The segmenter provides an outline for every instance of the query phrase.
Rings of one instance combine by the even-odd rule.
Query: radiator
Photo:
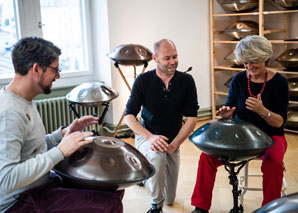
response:
[[[57,97],[53,98],[45,99],[34,101],[40,114],[42,120],[44,124],[45,128],[47,134],[57,129],[61,126],[68,126],[76,117],[75,113],[69,109],[69,104],[68,100],[64,97]],[[77,104],[73,104],[76,111],[80,116],[89,115],[95,115],[93,114],[101,115],[101,107],[89,107],[81,106]],[[94,131],[100,132],[101,126],[99,125],[93,125],[85,129],[85,131],[96,130]]]

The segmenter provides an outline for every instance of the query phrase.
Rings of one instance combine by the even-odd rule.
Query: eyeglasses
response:
[[[56,71],[56,74],[60,73],[62,70],[62,69],[58,67],[56,69],[55,67],[47,66],[48,67]]]

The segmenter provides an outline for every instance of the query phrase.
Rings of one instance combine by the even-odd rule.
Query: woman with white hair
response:
[[[246,70],[238,73],[233,77],[226,102],[217,112],[223,118],[238,118],[249,122],[257,126],[269,135],[275,142],[274,146],[270,147],[261,158],[263,159],[261,170],[263,173],[263,205],[280,197],[282,188],[283,170],[283,160],[287,146],[287,142],[284,133],[284,127],[287,117],[287,113],[289,96],[288,83],[286,78],[268,67],[267,64],[273,53],[271,44],[265,37],[254,35],[243,38],[237,45],[234,52],[236,60],[243,63]],[[212,192],[214,185],[217,167],[222,165],[219,159],[210,156],[202,152],[200,157],[196,183],[192,197],[191,204],[197,208],[192,213],[206,212],[210,209],[212,197]]]

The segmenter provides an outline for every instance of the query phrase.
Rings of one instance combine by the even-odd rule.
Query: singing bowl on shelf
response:
[[[246,160],[262,155],[266,149],[272,146],[274,142],[269,136],[260,129],[254,125],[248,122],[242,120],[236,119],[220,119],[216,120],[213,120],[202,126],[195,131],[188,139],[197,146],[201,150],[205,153],[216,158],[223,159],[230,161],[239,161]]]
[[[123,44],[125,45],[120,45],[116,47],[109,53],[106,55],[109,57],[113,60],[120,64],[125,65],[142,65],[146,63],[152,59],[152,52],[147,48],[141,45],[137,44]]]
[[[153,165],[136,149],[131,145],[120,140],[112,137],[95,136],[91,138],[95,141],[82,147],[76,152],[62,161],[54,167],[54,171],[61,176],[66,184],[71,187],[102,190],[120,190],[129,187],[151,177],[155,172]]]
[[[98,82],[88,82],[79,85],[71,90],[66,96],[66,99],[71,102],[79,104],[85,106],[94,106],[104,102],[108,102],[114,99],[119,95],[117,91],[102,83]]]
[[[242,21],[238,21],[231,24],[224,29],[224,33],[234,39],[236,39],[238,40],[243,38],[249,35],[256,35],[260,32],[259,31],[258,23],[248,20],[244,20]]]
[[[258,0],[225,0],[221,5],[223,8],[229,11],[234,12],[247,12],[252,11],[258,8]]]
[[[296,71],[298,72],[298,48],[294,49],[289,49],[284,52],[279,56],[276,59],[276,61],[289,70]]]
[[[277,4],[282,7],[286,9],[290,9],[290,10],[294,9],[298,9],[298,0],[274,0],[276,4]]]
[[[270,202],[262,207],[254,211],[253,213],[294,213],[298,212],[298,193],[293,193],[274,200]]]

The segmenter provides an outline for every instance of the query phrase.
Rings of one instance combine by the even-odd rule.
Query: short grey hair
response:
[[[245,38],[241,39],[239,43],[237,44],[235,49],[234,51],[235,59],[239,62],[243,63],[248,62],[265,62],[269,60],[272,56],[273,55],[272,44],[264,37],[256,35],[251,35],[253,36],[246,36]]]
[[[168,39],[162,39],[154,43],[153,48],[153,54],[156,55],[158,50],[159,50],[161,44],[166,41],[171,43],[176,47],[174,42]]]

